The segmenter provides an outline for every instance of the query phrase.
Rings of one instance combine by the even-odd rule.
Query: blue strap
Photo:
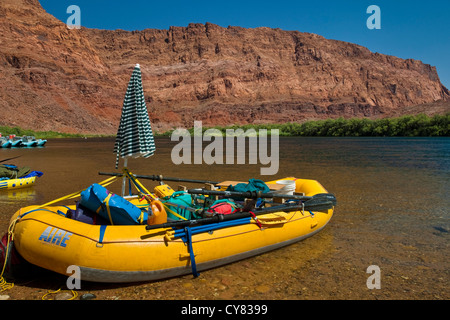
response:
[[[187,238],[187,243],[190,256],[192,272],[194,277],[198,277],[200,275],[197,271],[196,265],[194,251],[193,253],[192,241],[192,237],[191,230],[188,226],[187,228],[186,226],[185,231]]]
[[[65,217],[66,217],[66,213],[63,212],[59,210],[57,210],[57,214],[59,214]]]
[[[3,166],[14,169],[15,168],[17,168],[17,166],[15,165],[4,164],[1,166]]]
[[[238,219],[234,220],[216,223],[214,224],[202,225],[190,228],[191,235],[199,234],[200,233],[212,231],[223,228],[228,227],[241,225],[245,224],[249,224],[251,221],[251,217],[247,217],[247,218]],[[176,238],[180,237],[183,241],[183,242],[187,243],[187,235],[185,229],[174,229],[174,237]]]
[[[29,214],[30,213],[38,211],[45,211],[53,213],[55,213],[55,212],[45,208],[40,208],[32,210],[31,210],[24,213],[18,216],[19,220],[20,219]]]
[[[107,225],[101,225],[100,228],[100,232],[99,239],[98,243],[102,244],[105,232]]]
[[[136,188],[141,192],[144,194],[146,194],[145,190],[143,190],[143,188],[137,183],[135,179],[132,175],[128,175],[129,179],[129,183],[131,181]],[[131,189],[131,186],[130,187]]]

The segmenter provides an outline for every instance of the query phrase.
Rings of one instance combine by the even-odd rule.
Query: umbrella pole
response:
[[[126,178],[127,180],[126,175],[123,176],[122,187],[122,197],[126,196],[125,195],[125,194]],[[124,168],[127,168],[127,163],[128,159],[127,156],[124,160]]]

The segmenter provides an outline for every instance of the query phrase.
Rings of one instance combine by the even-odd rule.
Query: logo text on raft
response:
[[[72,233],[66,231],[61,229],[55,228],[48,226],[41,235],[38,240],[39,240],[59,246],[64,247],[68,246],[67,245],[66,241],[69,240]]]

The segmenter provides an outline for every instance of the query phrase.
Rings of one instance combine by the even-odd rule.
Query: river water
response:
[[[156,154],[148,159],[130,159],[128,166],[133,173],[146,175],[159,174],[167,176],[220,181],[256,178],[270,180],[291,176],[318,180],[328,191],[336,195],[338,203],[334,216],[326,228],[314,236],[303,241],[269,253],[201,273],[199,279],[188,276],[149,283],[118,285],[83,283],[80,293],[92,292],[100,299],[266,299],[272,300],[323,299],[449,299],[449,245],[450,223],[449,217],[450,199],[450,138],[303,138],[298,137],[280,138],[279,171],[275,176],[260,176],[261,164],[224,165],[172,164],[171,152],[176,143],[165,137],[156,139]],[[9,163],[28,167],[45,173],[34,186],[17,192],[0,192],[0,232],[6,232],[10,216],[21,207],[32,204],[41,204],[82,189],[107,177],[98,175],[98,171],[115,172],[114,138],[90,138],[86,139],[51,139],[44,148],[12,149],[0,149],[0,160],[20,156]],[[11,299],[39,299],[47,290],[62,287],[66,278],[45,274],[42,278],[19,283],[7,292]],[[369,266],[378,266],[380,273],[380,289],[367,287],[368,278],[375,274],[368,272]],[[156,186],[156,182],[142,180],[149,187]],[[119,185],[108,188],[119,193]]]

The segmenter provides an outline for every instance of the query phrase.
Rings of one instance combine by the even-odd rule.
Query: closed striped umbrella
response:
[[[153,134],[150,121],[148,114],[144,96],[140,66],[137,64],[134,69],[125,95],[121,117],[114,148],[114,152],[117,153],[116,166],[117,170],[119,162],[119,157],[125,158],[124,166],[127,167],[127,161],[129,157],[142,157],[147,158],[154,154],[155,150],[155,146]]]

